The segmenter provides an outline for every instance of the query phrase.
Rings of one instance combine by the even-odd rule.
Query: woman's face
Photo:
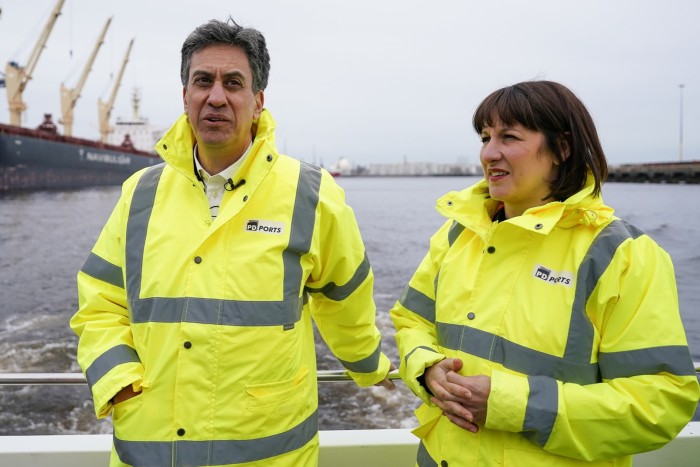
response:
[[[491,197],[504,203],[507,218],[521,215],[528,208],[545,204],[552,200],[546,199],[550,192],[550,182],[556,178],[558,164],[550,151],[546,149],[544,135],[540,132],[530,130],[519,124],[506,126],[499,120],[494,120],[493,126],[484,127],[481,133],[482,144],[480,159]]]

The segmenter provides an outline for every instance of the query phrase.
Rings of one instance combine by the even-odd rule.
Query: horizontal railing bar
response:
[[[0,373],[0,386],[27,385],[71,385],[86,384],[86,379],[82,373]],[[318,370],[318,382],[338,382],[351,381],[352,379],[345,370]],[[392,380],[396,380],[400,379],[398,372],[394,371],[389,373],[388,377]]]
[[[73,385],[86,384],[86,379],[82,373],[0,373],[0,386],[27,385]],[[352,380],[346,370],[319,370],[317,377],[318,381],[323,383],[334,382],[344,382]],[[389,380],[401,380],[397,370],[396,369],[388,374]],[[700,362],[694,362],[696,373],[700,373]]]

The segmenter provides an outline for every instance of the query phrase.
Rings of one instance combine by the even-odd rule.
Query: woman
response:
[[[580,100],[567,88],[551,81],[524,82],[495,91],[479,105],[472,122],[483,143],[480,156],[485,179],[463,191],[449,193],[438,201],[437,210],[448,219],[431,240],[430,249],[392,312],[401,359],[400,375],[424,404],[416,411],[421,426],[413,432],[421,439],[417,462],[419,466],[508,466],[631,465],[631,454],[656,449],[673,439],[694,414],[700,391],[680,318],[673,268],[669,255],[639,229],[613,215],[613,209],[602,203],[601,186],[607,175],[606,161],[592,118]]]

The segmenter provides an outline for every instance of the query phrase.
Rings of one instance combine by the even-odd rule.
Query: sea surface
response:
[[[119,195],[119,186],[70,191],[0,195],[0,373],[25,372],[80,372],[75,360],[77,339],[67,324],[77,306],[75,278]],[[345,190],[348,202],[356,213],[374,272],[378,324],[384,336],[382,347],[395,363],[398,356],[388,313],[427,250],[429,237],[444,221],[434,208],[435,200],[446,192],[464,188],[479,180],[473,177],[341,178],[336,179]],[[604,200],[615,208],[617,215],[635,224],[654,238],[673,258],[677,277],[682,315],[694,360],[700,362],[700,185],[640,184],[609,183],[603,189]],[[96,420],[86,385],[45,387],[0,387],[0,435],[111,433],[110,419]],[[359,389],[349,382],[323,384],[320,388],[320,429],[407,428],[417,425],[412,414],[419,402],[402,382],[397,382],[398,390],[391,392],[378,388]],[[320,340],[317,344],[319,368],[324,369],[342,369]]]

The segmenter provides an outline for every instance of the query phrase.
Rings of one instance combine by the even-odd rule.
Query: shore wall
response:
[[[644,163],[638,164],[624,164],[610,167],[609,171],[608,182],[614,182],[655,183],[691,183],[695,184],[700,183],[700,161],[677,162]]]

